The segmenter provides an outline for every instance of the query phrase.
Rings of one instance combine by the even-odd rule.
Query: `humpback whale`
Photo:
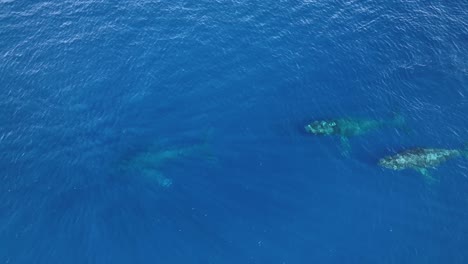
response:
[[[124,171],[131,172],[141,175],[142,177],[155,183],[161,187],[166,188],[170,187],[173,183],[172,179],[166,177],[163,172],[165,167],[170,164],[179,162],[189,158],[199,158],[213,160],[214,158],[209,151],[207,146],[204,142],[203,144],[194,144],[186,146],[176,146],[162,147],[152,146],[145,150],[146,151],[139,152],[127,159],[122,161],[121,166]]]
[[[424,148],[412,148],[399,153],[381,158],[378,162],[379,166],[389,169],[396,170],[413,169],[419,172],[425,176],[430,180],[433,180],[429,173],[428,169],[435,168],[441,164],[447,161],[455,158],[464,156],[468,157],[468,150],[452,149]]]
[[[339,136],[347,154],[350,148],[349,139],[350,137],[364,135],[373,131],[386,127],[398,127],[404,125],[404,120],[402,116],[397,116],[391,120],[357,119],[359,118],[344,118],[321,120],[316,120],[306,125],[304,128],[307,133],[320,136]]]

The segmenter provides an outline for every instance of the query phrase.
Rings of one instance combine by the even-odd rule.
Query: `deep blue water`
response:
[[[468,263],[468,160],[462,158],[447,162],[432,172],[440,180],[429,186],[416,171],[389,171],[375,165],[380,157],[412,147],[460,148],[468,141],[468,2],[462,0],[448,1],[288,1],[34,1],[0,0],[0,263],[361,263]],[[405,129],[388,128],[350,139],[352,149],[349,157],[343,156],[339,138],[317,137],[303,133],[303,126],[310,120],[333,117],[391,118],[396,113],[406,118]],[[155,151],[203,145],[199,150],[161,166],[160,172],[173,183],[167,188],[121,165],[142,153]]]

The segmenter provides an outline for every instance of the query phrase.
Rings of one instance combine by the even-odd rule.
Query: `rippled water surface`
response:
[[[468,263],[468,159],[458,158],[447,162],[431,172],[436,181],[430,184],[414,170],[393,171],[380,168],[376,162],[383,156],[414,147],[429,147],[463,149],[468,139],[468,1],[379,1],[203,1],[34,1],[0,0],[0,263],[306,263]],[[349,139],[350,151],[345,155],[339,137],[319,137],[304,133],[305,123],[322,118],[358,117],[374,120],[390,120],[396,115],[406,119],[403,127],[388,127]]]

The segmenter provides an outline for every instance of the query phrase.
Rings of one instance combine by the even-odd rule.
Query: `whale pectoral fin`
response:
[[[344,136],[341,136],[340,139],[342,149],[341,154],[346,157],[349,157],[350,155],[351,150],[351,146],[348,138]]]
[[[421,173],[423,176],[425,181],[428,185],[432,185],[438,182],[438,179],[433,176],[429,171],[427,168],[417,168],[417,171]]]
[[[149,181],[156,184],[160,187],[167,188],[169,188],[172,184],[173,183],[171,179],[166,177],[161,171],[151,169],[147,169],[142,171],[143,176]]]
[[[158,178],[157,177],[156,181],[159,185],[160,186],[164,188],[169,188],[173,183],[173,181],[169,178],[167,178],[163,176],[162,176]]]

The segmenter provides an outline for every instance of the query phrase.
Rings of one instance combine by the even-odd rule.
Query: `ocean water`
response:
[[[463,148],[468,139],[468,2],[462,0],[446,1],[403,0],[271,1],[184,1],[38,1],[0,0],[0,263],[258,263],[468,263],[468,159],[453,159],[430,172],[439,180],[429,185],[417,171],[389,171],[376,165],[380,157],[413,147]],[[395,114],[405,117],[405,127],[389,127],[350,139],[351,151],[345,156],[338,137],[317,137],[303,133],[305,123],[322,118],[356,117],[382,120],[391,119]]]

